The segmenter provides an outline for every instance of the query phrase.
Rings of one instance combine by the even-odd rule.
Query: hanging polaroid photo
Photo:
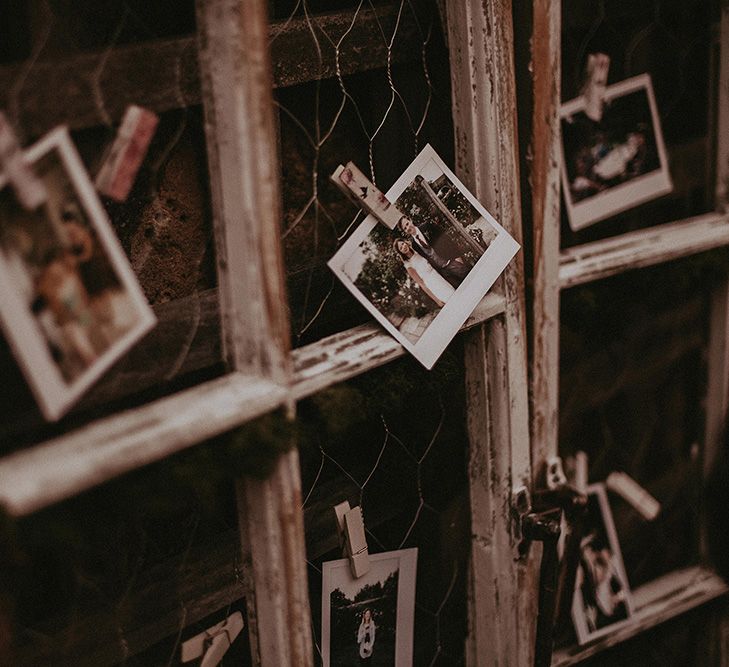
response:
[[[328,263],[339,279],[367,309],[413,356],[430,369],[474,309],[519,249],[519,245],[480,204],[428,144],[386,194],[402,214],[394,232],[370,215],[364,220]]]
[[[577,570],[572,608],[572,617],[578,640],[582,644],[609,633],[619,625],[628,622],[633,612],[633,604],[627,576],[625,572],[620,549],[604,483],[590,485],[587,490],[588,504],[583,535],[580,545],[580,562]]]
[[[26,160],[47,190],[47,202],[35,211],[25,210],[17,201],[4,175],[0,173],[0,324],[45,417],[50,420],[57,419],[135,342],[153,326],[155,319],[102,206],[66,128],[53,130],[24,153]]]
[[[322,653],[323,667],[340,667],[346,665],[364,665],[396,667],[411,667],[413,658],[413,642],[417,548],[407,549],[370,555],[370,571],[356,580],[352,575],[348,559],[323,563],[322,614]]]
[[[570,227],[575,231],[628,209],[671,192],[672,183],[650,75],[644,74],[607,87],[605,91],[602,118],[596,122],[585,114],[585,97],[577,98],[561,106],[562,158],[562,182]]]

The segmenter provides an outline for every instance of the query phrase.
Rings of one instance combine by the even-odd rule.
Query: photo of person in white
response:
[[[412,242],[398,239],[393,242],[393,247],[399,256],[409,276],[420,288],[438,307],[442,308],[455,291],[453,287],[433,266],[429,261],[414,251]]]
[[[359,648],[360,664],[365,665],[371,664],[376,630],[374,621],[372,617],[371,609],[365,609],[362,614],[362,619],[357,632],[357,641]]]
[[[589,632],[593,632],[605,626],[627,618],[627,608],[625,602],[625,590],[611,552],[607,545],[600,543],[598,536],[593,532],[582,540],[581,549],[582,549],[581,566],[578,572],[577,583],[581,590],[584,603],[585,615]]]

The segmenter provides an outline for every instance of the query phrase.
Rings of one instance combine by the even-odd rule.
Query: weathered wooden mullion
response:
[[[27,72],[25,63],[0,66],[0,108],[8,106],[15,82],[25,76],[25,82],[17,96],[20,126],[28,136],[38,135],[58,124],[67,123],[73,130],[103,125],[110,118],[115,121],[120,120],[127,105],[134,103],[159,112],[200,104],[202,100],[195,36],[186,36],[117,47],[106,53],[97,52],[39,61]],[[268,29],[272,54],[274,87],[285,87],[336,76],[338,64],[343,75],[385,67],[390,56],[392,63],[415,61],[420,58],[423,43],[411,12],[404,12],[398,21],[398,6],[393,5],[362,9],[356,14],[351,10],[274,23]],[[397,25],[397,38],[390,52],[381,32],[391,36]],[[95,92],[96,79],[105,108],[99,109]],[[345,34],[338,60],[335,46]],[[102,57],[105,65],[99,75]]]
[[[531,50],[532,94],[532,110],[530,128],[531,161],[529,175],[531,187],[531,231],[533,262],[533,277],[531,297],[532,319],[530,368],[531,430],[531,447],[532,469],[535,476],[541,473],[547,457],[557,455],[559,386],[560,222],[560,131],[559,120],[561,65],[561,3],[548,0],[534,0],[531,4],[532,18]]]
[[[465,353],[470,451],[469,475],[470,481],[472,538],[469,595],[469,633],[466,662],[471,665],[529,665],[532,660],[536,599],[532,565],[517,560],[517,537],[512,528],[511,501],[513,489],[531,481],[530,465],[525,332],[524,328],[523,261],[520,253],[507,269],[498,287],[506,298],[506,313],[470,334]],[[518,178],[512,8],[510,0],[476,1],[451,0],[446,3],[452,85],[457,171],[462,180],[518,241],[522,237]]]
[[[290,379],[289,328],[280,234],[281,206],[277,144],[274,121],[266,0],[197,0],[198,47],[204,105],[214,224],[217,248],[218,276],[225,356],[233,370],[261,375],[288,387]],[[267,480],[241,479],[237,486],[241,542],[253,663],[265,667],[312,664],[313,649],[311,640],[300,480],[297,451],[293,449],[281,456],[273,473]]]

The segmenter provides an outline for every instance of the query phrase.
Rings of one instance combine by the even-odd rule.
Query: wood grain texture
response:
[[[523,261],[520,253],[507,268],[498,285],[506,300],[505,314],[472,333],[466,348],[466,371],[470,457],[469,471],[473,533],[469,593],[469,636],[467,646],[468,665],[526,665],[532,662],[536,595],[531,593],[534,563],[517,562],[516,539],[512,529],[511,489],[531,481],[530,463],[524,307]],[[446,3],[451,72],[457,172],[460,178],[519,242],[522,238],[517,152],[512,7],[508,0],[486,2],[453,0]],[[520,584],[531,590],[529,595],[520,591]]]
[[[173,109],[200,104],[202,100],[196,38],[191,36],[117,47],[111,50],[98,80],[99,90],[104,101],[104,109],[99,109],[94,96],[96,76],[102,54],[95,52],[35,63],[17,97],[21,127],[28,136],[38,136],[58,124],[67,123],[73,130],[101,125],[108,119],[120,120],[128,104],[134,103],[159,113]],[[387,44],[383,35],[392,36],[397,26],[397,37],[390,54],[393,62],[405,62],[420,59],[421,41],[412,13],[404,12],[399,22],[397,7],[385,6],[356,12],[346,11],[273,23],[268,29],[273,66],[274,86],[283,87],[335,76],[338,64],[343,75],[387,66],[388,57]],[[15,83],[24,77],[24,64],[0,66],[0,107],[7,107]],[[341,41],[338,63],[335,45]]]
[[[556,651],[553,657],[552,667],[564,667],[575,664],[612,646],[629,639],[672,618],[676,617],[729,592],[729,586],[716,573],[698,566],[668,574],[633,591],[635,613],[630,623],[617,627],[615,631],[586,645],[570,647]]]
[[[531,450],[532,470],[536,482],[548,458],[557,455],[559,393],[559,318],[560,170],[560,126],[559,121],[561,62],[561,4],[544,0],[535,0],[532,4],[533,18],[531,65],[532,74],[533,108],[531,127],[531,147],[532,159],[530,172],[532,215],[533,265],[531,353],[530,364],[531,432]]]
[[[609,277],[628,270],[646,267],[692,255],[729,244],[729,214],[710,213],[701,216],[631,232],[623,235],[580,245],[562,251],[560,258],[559,281],[562,289]]]

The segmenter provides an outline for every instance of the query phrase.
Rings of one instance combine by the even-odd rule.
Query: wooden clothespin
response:
[[[181,648],[181,662],[185,663],[202,657],[199,667],[214,667],[218,665],[223,657],[244,627],[244,622],[241,612],[237,611],[218,624],[184,642]]]
[[[126,199],[132,187],[139,169],[146,155],[149,146],[159,121],[158,116],[151,111],[135,105],[129,105],[126,110],[114,141],[96,177],[95,184],[98,191],[116,201],[121,202]]]
[[[356,204],[362,208],[391,230],[395,229],[400,219],[403,215],[395,205],[391,203],[379,189],[350,161],[345,166],[339,165],[332,175],[331,180]]]
[[[353,577],[358,578],[367,573],[370,569],[369,555],[364,528],[363,516],[360,507],[350,508],[350,504],[346,501],[334,507],[336,514],[341,545],[345,556],[349,561]]]
[[[654,520],[661,510],[661,505],[646,489],[641,486],[631,477],[623,472],[613,472],[606,478],[606,484],[607,488],[621,496],[625,500],[648,521]]]
[[[605,90],[607,85],[608,74],[610,62],[610,58],[606,54],[600,53],[595,53],[588,56],[585,85],[582,93],[585,101],[585,114],[591,119],[597,123],[601,120],[603,112]]]
[[[4,175],[13,189],[18,201],[24,209],[33,211],[47,201],[47,192],[43,182],[36,176],[30,166],[26,163],[17,137],[12,127],[4,113],[0,112],[0,174]]]

